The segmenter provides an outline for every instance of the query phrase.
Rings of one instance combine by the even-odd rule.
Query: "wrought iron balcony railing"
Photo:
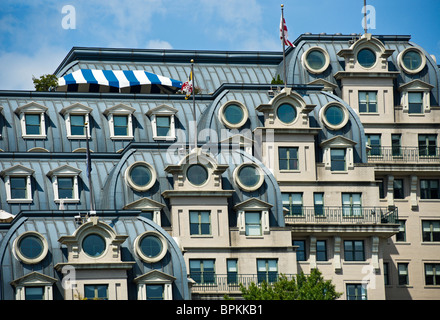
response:
[[[414,147],[377,147],[375,146],[370,149],[368,153],[368,161],[371,163],[379,163],[383,162],[392,163],[440,163],[440,147],[429,146],[424,148]]]
[[[304,206],[296,206],[291,208],[289,214],[285,215],[285,224],[300,224],[304,223],[323,224],[329,223],[350,224],[396,224],[398,219],[398,213],[397,208],[379,207],[347,206],[339,206],[335,207],[329,206],[316,206],[312,207]]]
[[[215,274],[214,272],[206,273],[195,273],[191,272],[190,276],[195,282],[192,288],[192,292],[203,293],[220,293],[224,294],[229,293],[234,293],[236,294],[241,293],[240,288],[240,284],[247,288],[253,283],[257,285],[261,284],[264,281],[271,283],[278,281],[280,275],[276,272],[252,274],[240,274],[236,273],[224,274]],[[290,274],[283,274],[289,281],[296,275]]]

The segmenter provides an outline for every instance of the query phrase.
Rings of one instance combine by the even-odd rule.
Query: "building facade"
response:
[[[276,280],[281,273],[289,277],[318,267],[326,279],[331,279],[344,299],[440,299],[440,220],[437,205],[440,200],[440,163],[438,143],[440,116],[440,71],[434,59],[406,36],[338,35],[301,35],[287,52],[285,63],[281,53],[73,48],[55,72],[60,81],[56,92],[0,91],[0,203],[2,211],[0,223],[0,300],[101,298],[118,300],[171,299],[220,299],[226,294],[239,297],[239,284]],[[198,93],[188,99],[177,91],[190,73],[191,59],[195,59],[194,78]],[[287,86],[269,84],[282,73],[286,62]]]

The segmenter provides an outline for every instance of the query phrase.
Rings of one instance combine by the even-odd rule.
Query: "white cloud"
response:
[[[37,78],[44,74],[52,74],[68,52],[63,49],[52,47],[47,47],[37,50],[31,54],[27,54],[19,52],[0,52],[0,73],[3,77],[0,77],[0,90],[34,90],[34,86],[32,80],[33,75]]]
[[[148,41],[146,47],[148,49],[173,49],[173,47],[169,42],[157,39]]]

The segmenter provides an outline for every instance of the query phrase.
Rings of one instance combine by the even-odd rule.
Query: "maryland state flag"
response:
[[[186,95],[185,99],[188,99],[191,95],[193,92],[193,77],[192,72],[191,70],[188,80],[184,83],[183,84],[181,89]]]

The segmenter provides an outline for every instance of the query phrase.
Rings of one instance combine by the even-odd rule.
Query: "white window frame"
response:
[[[135,112],[135,108],[123,104],[119,104],[105,110],[104,113],[108,118],[110,137],[113,140],[130,140],[134,138],[133,127],[133,113]],[[127,116],[127,135],[123,136],[116,136],[114,128],[114,116]]]
[[[52,178],[52,183],[54,194],[54,203],[77,203],[80,201],[79,194],[79,190],[78,177],[82,171],[72,167],[68,165],[65,165],[60,167],[49,172],[47,175]],[[58,191],[58,177],[66,177],[73,178],[73,197],[71,198],[60,199]]]
[[[350,170],[354,169],[354,147],[357,143],[342,136],[336,136],[321,143],[320,145],[323,149],[323,162],[326,170],[328,170],[335,174],[340,173],[346,173]],[[345,166],[345,171],[331,171],[331,149],[346,149],[345,158],[346,168]]]
[[[11,283],[15,288],[15,300],[25,300],[25,291],[27,287],[31,287],[35,286],[40,287],[44,287],[44,300],[53,300],[53,284],[58,280],[48,276],[35,271],[22,277],[11,282]]]
[[[22,138],[27,139],[44,139],[47,137],[46,130],[45,118],[45,114],[48,108],[35,102],[31,102],[27,104],[19,107],[14,112],[19,115],[20,123],[22,134]],[[26,134],[26,121],[25,116],[28,114],[34,114],[40,116],[40,134]]]
[[[175,118],[175,114],[179,111],[172,107],[165,105],[161,105],[157,107],[148,111],[146,115],[150,117],[153,136],[153,140],[170,141],[175,141],[176,139]],[[169,135],[165,136],[158,136],[157,131],[156,116],[166,116],[170,117],[170,130]]]
[[[408,113],[411,116],[418,116],[423,115],[430,112],[431,108],[430,101],[430,92],[433,86],[427,83],[420,80],[416,79],[399,87],[399,91],[401,91],[401,104],[404,113]],[[413,92],[418,93],[422,93],[422,108],[421,113],[409,113],[409,93]]]
[[[5,180],[5,185],[7,200],[8,203],[32,203],[33,201],[32,195],[31,178],[34,174],[34,170],[28,168],[21,165],[17,165],[4,170],[0,174]],[[13,199],[12,196],[10,180],[11,177],[19,177],[26,178],[26,198]]]
[[[91,135],[89,134],[91,133],[90,129],[90,119],[89,115],[93,109],[87,106],[83,105],[79,103],[77,103],[63,109],[59,112],[65,117],[66,133],[68,139],[87,139],[87,135],[90,140]],[[85,123],[88,123],[89,125],[85,126],[85,128],[87,131],[84,135],[72,135],[71,128],[71,115],[83,115]]]
[[[238,225],[240,235],[244,235],[249,238],[256,237],[261,237],[270,233],[269,211],[272,206],[265,202],[255,198],[251,198],[237,205],[233,208],[237,211],[237,227]],[[246,235],[246,212],[261,212],[261,235],[255,236],[250,235]]]
[[[138,300],[147,300],[147,294],[146,289],[147,285],[164,285],[164,300],[173,300],[173,296],[172,285],[176,278],[157,270],[153,270],[149,272],[134,279],[134,282],[137,283],[138,295]]]

